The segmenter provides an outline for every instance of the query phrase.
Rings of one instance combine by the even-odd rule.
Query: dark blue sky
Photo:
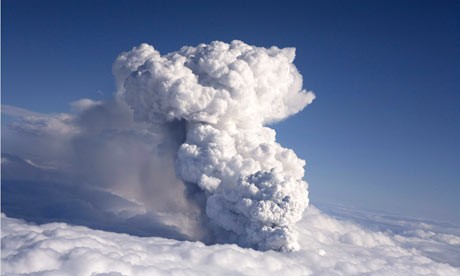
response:
[[[215,40],[229,41],[236,39],[258,46],[297,47],[296,65],[304,78],[304,87],[315,92],[318,98],[301,113],[276,126],[280,143],[295,150],[307,163],[307,180],[310,184],[310,198],[314,201],[334,202],[363,209],[377,209],[405,215],[440,219],[460,223],[460,24],[460,1],[230,1],[55,1],[2,1],[2,103],[41,112],[68,112],[69,102],[82,98],[111,98],[114,88],[110,66],[119,53],[143,42],[151,44],[163,54],[187,46]]]

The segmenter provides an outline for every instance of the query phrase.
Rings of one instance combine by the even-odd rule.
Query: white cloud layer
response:
[[[302,77],[293,64],[295,53],[295,48],[280,49],[274,46],[268,49],[248,45],[240,41],[233,41],[229,44],[216,41],[209,44],[201,44],[195,47],[184,47],[177,52],[162,55],[151,46],[144,44],[120,55],[113,65],[113,72],[119,86],[119,93],[133,110],[135,119],[152,124],[182,121],[185,135],[178,150],[175,162],[177,175],[194,190],[201,189],[201,193],[194,192],[204,206],[217,240],[234,241],[241,245],[253,247],[257,249],[294,250],[298,248],[296,233],[293,227],[308,204],[308,185],[303,179],[305,161],[298,158],[292,150],[284,148],[275,141],[276,132],[265,125],[285,118],[300,111],[315,98],[313,93],[302,90]]]
[[[398,226],[405,230],[399,233],[387,227],[384,231],[374,231],[345,219],[351,219],[350,214],[342,214],[340,219],[327,215],[310,206],[306,211],[301,221],[295,226],[299,233],[300,250],[296,252],[257,251],[232,245],[217,245],[207,246],[200,242],[179,241],[161,238],[143,238],[121,234],[93,230],[83,227],[59,223],[40,225],[32,225],[19,220],[2,217],[2,275],[100,275],[283,275],[442,275],[449,276],[460,275],[460,228],[451,228],[455,234],[433,232],[443,228],[432,224],[396,219],[386,220],[387,225]],[[368,223],[379,223],[379,215],[371,219],[366,217]],[[437,255],[433,259],[434,251]]]

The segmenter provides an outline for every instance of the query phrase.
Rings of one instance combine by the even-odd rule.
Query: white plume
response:
[[[303,179],[305,161],[298,158],[292,150],[284,148],[275,141],[276,132],[265,125],[287,118],[300,111],[315,98],[313,93],[302,90],[302,77],[293,64],[296,49],[272,47],[268,49],[248,45],[240,41],[233,41],[229,44],[216,41],[209,44],[201,44],[196,47],[183,47],[180,51],[162,55],[151,46],[144,44],[120,55],[114,63],[113,70],[118,87],[118,95],[124,98],[133,111],[136,120],[156,124],[174,123],[184,128],[185,137],[179,137],[181,143],[176,156],[176,174],[193,190],[199,187],[199,193],[194,192],[193,196],[202,203],[218,241],[230,241],[262,250],[298,250],[297,235],[292,226],[301,219],[304,210],[308,204],[308,185]]]

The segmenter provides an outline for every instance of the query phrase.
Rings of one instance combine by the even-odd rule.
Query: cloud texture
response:
[[[84,227],[72,226],[62,223],[54,223],[37,226],[2,216],[2,275],[70,275],[74,276],[85,275],[137,275],[287,275],[291,276],[320,275],[433,275],[451,276],[459,275],[460,228],[452,228],[453,234],[438,232],[444,227],[422,222],[408,223],[407,219],[395,218],[385,220],[386,224],[401,227],[404,231],[398,232],[389,227],[384,228],[380,231],[372,231],[349,220],[358,217],[373,223],[379,222],[378,216],[364,218],[359,214],[343,213],[339,219],[318,211],[314,206],[310,206],[304,214],[303,218],[295,227],[299,232],[300,251],[294,252],[257,251],[227,244],[207,246],[200,242],[179,241],[160,238],[144,238],[93,230]],[[437,261],[429,254],[437,252]]]
[[[297,157],[292,150],[284,148],[275,141],[275,131],[265,125],[284,119],[300,111],[315,98],[313,93],[302,90],[302,78],[293,64],[295,48],[264,48],[251,46],[239,41],[234,41],[229,44],[217,41],[207,45],[202,43],[196,47],[184,47],[177,52],[162,55],[151,46],[144,44],[120,55],[113,66],[113,71],[119,86],[119,96],[123,97],[133,110],[135,120],[155,125],[180,121],[185,137],[178,137],[181,143],[175,160],[176,174],[193,190],[193,198],[203,205],[218,240],[232,241],[258,249],[293,250],[298,249],[296,234],[293,227],[308,204],[307,182],[303,181],[305,162]]]

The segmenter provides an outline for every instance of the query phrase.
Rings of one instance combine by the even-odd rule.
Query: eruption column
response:
[[[195,47],[184,47],[180,50],[163,56],[150,45],[144,44],[120,55],[114,63],[113,69],[121,95],[133,110],[136,120],[157,124],[180,121],[184,123],[186,136],[176,155],[176,174],[188,185],[199,187],[205,211],[218,242],[232,242],[262,250],[294,250],[298,249],[297,236],[292,227],[301,217],[308,204],[308,185],[303,179],[305,161],[298,158],[292,150],[284,148],[275,141],[276,132],[265,125],[284,119],[300,111],[315,98],[313,93],[302,90],[302,77],[293,64],[296,49],[272,47],[268,49],[248,45],[240,41],[233,41],[229,44],[216,41],[209,44],[201,44]]]

